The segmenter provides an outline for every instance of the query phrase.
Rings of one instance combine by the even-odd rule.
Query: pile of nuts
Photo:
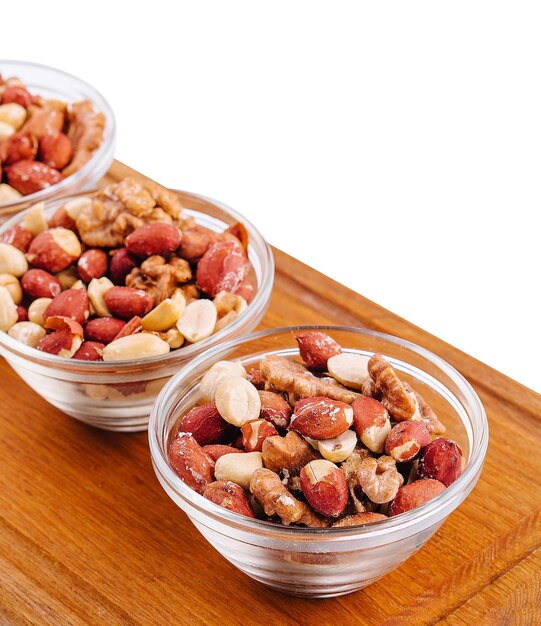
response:
[[[3,79],[0,75],[0,203],[15,201],[20,197],[34,193],[57,183],[80,170],[89,160],[102,143],[105,120],[104,114],[95,112],[92,101],[84,100],[70,104],[57,100],[46,100],[39,96],[31,94],[20,79],[13,77]]]
[[[175,194],[151,182],[142,183],[128,178],[99,190],[95,195],[68,200],[47,222],[41,202],[28,210],[21,223],[0,233],[0,329],[18,341],[44,352],[64,357],[92,361],[115,361],[163,355],[186,344],[201,341],[233,321],[245,310],[254,293],[250,263],[247,256],[248,238],[244,225],[236,224],[220,234],[197,224],[192,216],[183,216],[183,207]]]
[[[421,506],[439,494],[459,477],[463,468],[462,451],[456,442],[442,436],[445,428],[425,400],[405,382],[401,381],[393,367],[379,353],[369,357],[354,352],[343,352],[341,346],[327,334],[316,331],[305,331],[296,336],[302,362],[276,355],[267,355],[259,362],[259,367],[246,370],[240,362],[221,361],[213,365],[202,378],[199,389],[201,402],[181,417],[171,433],[168,454],[170,466],[184,482],[204,497],[233,512],[286,525],[294,524],[310,527],[346,527],[378,522]]]

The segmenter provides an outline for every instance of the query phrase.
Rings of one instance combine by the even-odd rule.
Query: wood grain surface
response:
[[[0,364],[1,387],[0,394],[0,624],[295,624],[393,624],[400,625],[541,624],[541,396],[277,250],[275,291],[262,327],[307,323],[334,323],[365,327],[394,334],[430,349],[460,370],[477,390],[486,408],[490,424],[490,442],[484,470],[476,489],[423,549],[391,574],[360,592],[338,598],[317,601],[289,597],[270,590],[244,576],[215,552],[160,488],[150,464],[146,434],[127,435],[103,432],[79,423],[49,405],[23,383],[3,360]],[[111,181],[135,172],[115,162],[107,178]]]

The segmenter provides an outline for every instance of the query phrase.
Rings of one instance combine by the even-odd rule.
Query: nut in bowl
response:
[[[113,159],[116,131],[113,113],[105,99],[92,86],[77,78],[54,68],[28,62],[0,60],[0,219],[23,209],[33,203],[71,194],[93,188],[107,171]]]
[[[253,329],[267,308],[274,277],[272,251],[259,232],[249,222],[224,205],[189,193],[172,192],[152,182],[125,179],[87,195],[36,204],[0,227],[0,353],[28,384],[52,404],[77,419],[105,429],[131,431],[145,429],[153,400],[168,378],[204,350]]]
[[[149,425],[149,440],[154,470],[165,491],[220,553],[249,576],[282,592],[311,597],[329,597],[353,592],[384,576],[421,548],[474,487],[481,471],[489,437],[485,411],[471,386],[445,361],[414,344],[377,332],[345,327],[293,327],[262,331],[218,347],[198,357],[174,377],[162,391],[153,408]]]

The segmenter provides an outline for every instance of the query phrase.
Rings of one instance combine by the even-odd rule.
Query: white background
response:
[[[236,208],[259,226],[271,243],[530,387],[541,392],[540,270],[541,72],[541,13],[537,2],[306,2],[297,0],[190,2],[26,2],[4,4],[1,18],[0,57],[32,60],[66,69],[93,84],[110,100],[118,121],[118,158],[162,183],[214,197]]]

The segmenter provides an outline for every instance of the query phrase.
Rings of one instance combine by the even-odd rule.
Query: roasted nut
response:
[[[368,376],[368,357],[355,353],[343,353],[330,357],[327,363],[327,368],[331,376],[343,384],[354,389],[361,390],[364,382]]]
[[[389,506],[389,516],[392,517],[421,506],[432,499],[445,490],[445,486],[439,481],[428,478],[426,478],[400,487],[394,499]]]
[[[351,426],[353,419],[353,410],[351,406],[345,403],[322,396],[316,396],[297,401],[295,405],[289,428],[306,437],[319,440],[334,438],[344,432]]]
[[[346,430],[345,432],[332,439],[317,441],[316,440],[317,448],[322,456],[326,459],[334,463],[342,462],[348,458],[355,448],[357,444],[357,435],[351,430]]]
[[[15,102],[11,102],[0,105],[0,121],[10,125],[16,130],[19,130],[22,126],[27,116],[26,108]]]
[[[416,457],[420,450],[427,446],[431,441],[430,433],[424,424],[420,422],[407,421],[396,424],[391,430],[385,443],[385,453],[393,458],[398,462],[407,462],[412,460]]]
[[[4,141],[14,134],[15,132],[15,128],[6,122],[0,121],[0,142]]]
[[[0,159],[4,165],[11,164],[21,160],[33,160],[37,152],[37,142],[34,137],[24,133],[15,132],[1,142],[0,151]]]
[[[75,353],[72,358],[75,359],[89,361],[103,361],[103,350],[105,346],[99,342],[87,341],[83,341],[80,347]]]
[[[32,97],[28,91],[24,86],[20,85],[8,85],[4,90],[1,99],[2,104],[15,103],[27,109],[32,101]]]
[[[21,226],[15,225],[0,234],[0,243],[9,244],[23,252],[26,252],[32,240],[33,236]],[[4,201],[0,193],[0,203]],[[0,185],[1,188],[4,185]]]
[[[114,286],[105,292],[104,298],[105,304],[110,312],[115,316],[123,319],[128,320],[135,316],[143,317],[152,309],[153,305],[152,299],[145,291],[128,287]]]
[[[43,337],[47,334],[44,328],[32,322],[26,321],[21,321],[14,324],[8,331],[8,335],[18,341],[26,345],[36,348]]]
[[[146,316],[142,318],[142,326],[144,330],[160,332],[166,331],[172,328],[178,320],[181,314],[181,309],[176,304],[174,300],[169,298],[164,300],[156,307],[149,312]]]
[[[382,396],[381,401],[394,420],[399,421],[415,420],[420,421],[422,417],[420,413],[418,401],[414,393],[408,390],[397,375],[393,367],[379,354],[374,354],[370,359],[368,365],[369,375],[374,382],[375,390]]]
[[[137,265],[135,258],[127,248],[121,248],[113,254],[110,263],[109,274],[114,284],[121,286],[125,286],[126,282],[126,278]]]
[[[215,395],[215,400],[216,406],[221,416],[229,423],[239,427],[246,423],[254,420],[259,417],[261,406],[261,401],[257,389],[243,377],[239,376],[234,377],[226,377],[221,379],[216,388]]]
[[[175,251],[179,246],[181,239],[180,231],[174,226],[170,224],[159,222],[155,222],[142,225],[134,230],[125,240],[125,244],[129,251],[136,256],[142,258],[146,258],[155,255],[166,255]]]
[[[244,516],[255,517],[249,501],[243,489],[235,483],[230,481],[215,481],[207,486],[203,494],[203,497],[229,510]]]
[[[201,398],[207,402],[213,402],[215,398],[216,389],[221,380],[229,376],[246,378],[246,371],[240,362],[236,361],[218,361],[204,375],[200,382],[199,391]]]
[[[212,445],[207,445],[203,446],[203,450],[214,466],[215,462],[222,456],[226,454],[239,453],[239,449],[233,447],[229,445],[214,444]]]
[[[54,332],[42,338],[38,344],[37,349],[44,352],[67,358],[71,358],[77,351],[80,347],[83,341],[83,330],[80,324],[72,319],[65,317],[56,316],[54,317],[46,318],[46,327],[56,329]]]
[[[105,302],[105,295],[114,285],[108,278],[103,277],[98,279],[92,279],[89,284],[87,289],[88,297],[95,313],[101,317],[111,317],[111,313]]]
[[[247,265],[247,259],[241,245],[234,241],[222,241],[214,244],[208,249],[200,260],[197,267],[196,282],[200,289],[212,297],[221,291],[228,291],[234,293],[243,281],[245,276]]]
[[[451,485],[462,473],[462,463],[463,457],[461,449],[456,442],[446,438],[438,438],[428,444],[423,450],[419,460],[418,471],[420,478],[429,478],[434,479],[442,483],[447,487]]]
[[[26,308],[20,305],[18,307],[17,305],[18,322],[27,321],[28,321],[28,312]]]
[[[334,339],[325,333],[317,331],[305,331],[295,336],[299,348],[299,352],[302,359],[309,368],[318,371],[323,371],[327,369],[327,365],[328,359],[341,353],[341,347]]]
[[[244,489],[249,489],[251,479],[253,472],[263,467],[262,460],[262,456],[260,452],[248,452],[246,453],[239,453],[223,455],[215,463],[214,473],[217,480],[232,481]]]
[[[196,261],[201,258],[212,244],[216,242],[217,237],[216,233],[202,226],[197,225],[183,230],[182,237],[179,249],[179,255],[183,258],[191,262]]]
[[[18,319],[17,305],[13,301],[12,297],[7,288],[0,286],[0,331],[4,331],[7,332],[13,325],[17,323]]]
[[[79,258],[81,254],[81,245],[76,235],[70,230],[63,228],[53,228],[38,234],[31,243],[27,253],[28,261],[35,267],[46,270],[52,273],[60,272],[66,268]]]
[[[203,340],[213,333],[217,317],[216,309],[211,301],[207,300],[196,300],[187,305],[180,319],[177,323],[177,327],[186,339],[193,343]]]
[[[34,237],[48,229],[48,225],[44,213],[44,203],[40,202],[29,208],[26,212],[22,223],[22,227],[33,235]]]
[[[221,417],[214,402],[194,407],[183,417],[177,431],[190,433],[198,443],[203,446],[222,443],[225,439],[232,434],[233,430],[230,424]]]
[[[263,443],[267,437],[276,435],[278,434],[274,426],[269,422],[263,419],[247,422],[241,428],[244,449],[248,452],[261,451]]]
[[[186,433],[179,433],[169,447],[169,461],[173,470],[187,485],[199,493],[203,494],[208,484],[212,482],[212,468],[208,458],[201,447],[192,436]]]
[[[25,293],[33,299],[40,298],[53,298],[61,294],[62,288],[60,281],[54,276],[44,270],[38,269],[30,269],[22,276],[21,281],[22,287]]]
[[[178,349],[183,345],[184,341],[184,337],[176,327],[167,330],[164,334],[166,335],[163,338],[169,345],[171,349]]]
[[[384,449],[386,439],[391,431],[391,426],[389,416],[387,411],[383,405],[375,399],[361,396],[352,403],[352,408],[354,412],[353,425],[357,434],[366,447],[376,453],[382,453]]]
[[[14,303],[18,306],[21,302],[23,297],[21,285],[18,279],[14,276],[10,274],[0,274],[0,286],[5,287],[9,292]]]
[[[213,300],[219,319],[230,313],[234,312],[237,316],[246,310],[247,306],[246,300],[240,296],[226,291],[220,291],[214,298]]]
[[[189,263],[185,260],[173,255],[167,260],[161,255],[153,255],[144,260],[140,266],[133,269],[125,280],[127,286],[144,290],[151,295],[155,303],[158,304],[167,297],[172,297],[179,289],[186,292],[186,298],[188,290],[196,290],[193,299],[199,298],[199,294],[195,285],[185,285],[192,277],[192,271]]]
[[[167,354],[170,350],[169,345],[158,337],[148,333],[138,333],[116,339],[105,347],[103,354],[103,361],[116,361],[148,358]]]
[[[48,228],[65,228],[77,234],[77,229],[74,221],[67,213],[64,207],[59,207],[51,217],[48,221]]]
[[[348,488],[344,475],[337,466],[325,459],[319,459],[310,462],[300,470],[300,482],[302,491],[309,503],[316,512],[329,517],[337,517],[343,513],[348,501]]]
[[[390,456],[382,456],[376,459],[370,457],[363,459],[360,463],[357,470],[357,479],[364,492],[372,502],[379,504],[390,502],[396,495],[403,482],[403,478],[396,468],[396,462]]]
[[[250,490],[258,502],[263,508],[266,515],[271,516],[277,515],[284,525],[297,524],[303,524],[309,527],[324,527],[328,525],[325,519],[314,512],[303,502],[296,500],[282,483],[279,476],[269,469],[262,468],[253,472],[250,484]]]
[[[298,475],[300,469],[308,463],[320,457],[305,440],[301,436],[291,430],[285,437],[277,436],[267,437],[264,441],[262,447],[262,455],[264,466],[269,469],[277,473],[286,470],[288,474],[293,476]]]
[[[261,401],[261,406],[260,417],[265,420],[271,423],[277,428],[287,428],[289,424],[292,413],[292,410],[290,406],[280,394],[267,391],[259,390],[259,394]]]
[[[62,181],[62,175],[56,170],[41,162],[25,159],[12,164],[5,168],[8,181],[11,186],[24,195],[28,195],[39,191]]]
[[[387,516],[379,513],[369,512],[363,512],[346,516],[339,520],[333,523],[332,527],[346,527],[359,526],[381,521],[387,519]]]
[[[45,326],[45,321],[44,314],[46,310],[52,301],[52,298],[43,297],[35,300],[29,305],[28,312],[28,320],[41,326]]]
[[[93,279],[98,279],[102,277],[107,273],[108,263],[108,256],[102,249],[89,249],[82,254],[78,260],[77,267],[79,275],[84,282],[88,283]]]
[[[246,372],[247,378],[257,389],[262,391],[265,390],[265,380],[263,377],[259,368],[249,368]]]
[[[90,207],[92,202],[90,198],[85,196],[75,198],[65,203],[63,207],[69,217],[75,222],[78,216],[81,211]]]
[[[84,325],[85,339],[92,342],[97,342],[106,345],[112,342],[117,336],[120,331],[125,327],[126,323],[125,321],[111,317],[99,317],[90,320]]]
[[[120,330],[114,339],[120,339],[120,338],[129,336],[133,334],[137,333],[142,330],[142,321],[140,317],[135,316],[127,322]]]
[[[62,292],[54,298],[45,311],[43,316],[46,322],[48,317],[58,316],[72,319],[83,325],[89,317],[89,300],[85,291],[80,289],[70,289]]]
[[[6,243],[0,243],[0,273],[4,274],[5,273],[10,274],[16,277],[20,277],[28,270],[28,264],[24,253],[19,249],[13,245]]]
[[[75,267],[71,266],[55,274],[55,277],[59,282],[62,290],[73,288],[76,283],[81,282],[79,276]],[[83,287],[86,292],[86,286],[82,285],[82,289]]]
[[[39,141],[39,148],[42,162],[57,170],[61,170],[68,165],[72,157],[72,146],[68,137],[60,131],[45,134]]]

